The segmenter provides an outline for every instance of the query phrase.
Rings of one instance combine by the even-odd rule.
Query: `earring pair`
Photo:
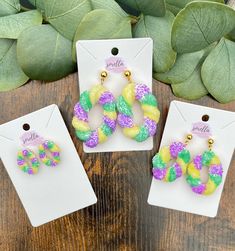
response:
[[[211,195],[222,182],[223,168],[221,162],[219,158],[212,149],[214,142],[213,138],[208,139],[208,149],[201,154],[195,156],[191,162],[191,155],[187,147],[188,143],[194,138],[191,134],[188,134],[184,143],[180,142],[173,142],[170,146],[166,146],[162,147],[158,153],[154,157],[152,161],[153,165],[152,173],[155,179],[160,180],[167,182],[172,182],[184,175],[186,175],[186,181],[190,186],[193,192],[202,195]],[[205,183],[202,182],[200,172],[203,166],[208,167],[208,181]],[[169,167],[168,164],[174,160],[174,162]]]
[[[22,150],[19,150],[17,156],[17,164],[20,169],[24,172],[30,174],[34,174],[38,173],[40,165],[40,163],[39,159],[40,159],[44,165],[52,167],[54,167],[58,165],[60,161],[60,149],[53,141],[47,140],[38,146],[38,152],[39,158],[36,155],[31,149],[26,148]]]
[[[108,77],[108,73],[104,70],[101,74],[101,79],[100,84],[94,86],[90,91],[86,91],[81,94],[79,102],[74,106],[74,115],[72,124],[75,129],[76,135],[80,140],[84,141],[86,146],[93,148],[99,144],[107,141],[108,137],[114,133],[117,124],[119,124],[123,130],[124,135],[138,142],[142,142],[156,134],[157,128],[157,124],[159,120],[160,114],[156,97],[151,92],[147,85],[134,83],[131,78],[131,72],[127,69],[123,74],[128,79],[128,83],[124,88],[121,95],[116,100],[114,96],[104,85],[104,81]],[[103,122],[101,126],[95,130],[91,130],[88,119],[88,113],[97,102],[103,107]],[[133,105],[135,101],[140,102],[144,115],[144,121],[143,125],[139,126],[134,123],[133,116]]]

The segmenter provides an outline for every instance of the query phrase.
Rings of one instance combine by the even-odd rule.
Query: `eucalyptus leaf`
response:
[[[17,61],[16,54],[16,42],[15,40],[5,39],[0,39],[0,91],[8,91],[16,88],[22,85],[27,82],[29,78],[26,76],[20,67]]]
[[[107,9],[113,12],[113,13],[122,17],[126,17],[127,15],[127,14],[118,4],[118,3],[113,0],[109,0],[107,4],[107,0],[91,0],[92,9],[94,10],[97,9]]]
[[[166,0],[166,5],[167,9],[174,13],[176,15],[177,15],[179,11],[185,7],[188,3],[195,1],[196,0]],[[224,3],[224,0],[199,0],[202,1],[211,1],[213,2]]]
[[[208,90],[211,95],[217,100],[222,103],[226,103],[235,100],[235,43],[227,39],[223,38],[216,47],[209,55],[203,64],[201,73],[204,84]]]
[[[171,44],[171,29],[174,18],[174,16],[171,12],[167,11],[165,17],[158,17],[146,16],[142,15],[141,18],[134,28],[133,33],[134,37],[138,38],[139,37],[152,37],[154,44],[154,72],[165,72],[169,70],[173,65],[176,59],[176,54],[173,50]]]
[[[187,53],[197,51],[202,49],[206,47],[212,43],[220,39],[225,35],[232,31],[235,26],[235,11],[231,8],[223,4],[212,2],[203,2],[197,1],[189,4],[176,16],[173,26],[172,31],[172,45],[175,51],[179,53]]]
[[[17,46],[17,53],[18,61],[24,72],[32,79],[38,80],[53,81],[57,80],[66,76],[74,70],[74,65],[72,61],[72,54],[71,56],[72,48],[72,42],[65,38],[50,25],[41,25],[28,28],[19,36]]]
[[[197,67],[202,64],[202,63],[208,55],[213,48],[216,46],[214,44],[204,49],[196,52],[183,54],[178,54],[177,57],[176,61],[173,67],[167,72],[154,74],[154,77],[158,80],[165,83],[172,84],[177,84],[183,82],[189,78]]]
[[[92,11],[85,16],[78,27],[74,38],[73,49],[73,59],[76,60],[76,42],[79,40],[105,39],[128,38],[132,37],[131,23],[131,19],[128,17],[121,17],[115,14],[109,10],[102,9],[98,9]]]
[[[33,26],[42,24],[42,16],[40,12],[36,10],[32,10],[32,11],[23,12],[21,13],[3,17],[0,17],[0,38],[4,38],[17,39],[21,32],[27,28]]]
[[[0,0],[0,17],[3,16],[5,16],[15,14],[19,12],[21,7],[20,6],[19,0]]]
[[[66,0],[66,2],[63,0],[47,0],[45,1],[44,2],[45,16],[47,21],[58,31],[64,36],[69,39],[73,40],[77,27],[85,15],[92,10],[90,0]]]
[[[44,1],[46,0],[28,0],[30,3],[38,9],[42,11],[44,10]]]
[[[235,27],[232,32],[230,32],[228,36],[231,40],[235,41]]]
[[[156,16],[160,16],[161,17],[165,15],[166,11],[165,5],[165,1],[163,0],[124,0],[119,0],[116,2],[127,5],[136,10],[145,14],[146,15]]]
[[[209,93],[208,92],[203,83],[201,77],[201,65],[198,65],[194,71],[188,79],[181,83],[172,85],[172,89],[174,94],[178,97],[183,98],[189,100],[195,100],[205,96]]]

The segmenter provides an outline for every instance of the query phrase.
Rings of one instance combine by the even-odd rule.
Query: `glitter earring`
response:
[[[193,160],[188,166],[187,171],[187,177],[186,179],[188,183],[191,187],[193,192],[194,192],[201,195],[208,195],[212,194],[221,183],[222,182],[223,168],[221,162],[219,158],[212,150],[213,144],[214,144],[214,140],[210,138],[208,141],[208,147],[209,149],[205,151],[202,155],[197,155]],[[204,183],[202,181],[200,175],[200,171],[201,171],[203,166],[209,168],[208,182]]]
[[[153,167],[152,171],[154,179],[161,180],[167,182],[172,182],[179,178],[184,174],[186,173],[187,167],[191,157],[190,153],[186,148],[189,142],[192,140],[193,136],[190,134],[188,134],[184,143],[180,142],[174,142],[169,146],[163,146],[157,154],[153,157],[152,161]],[[168,164],[175,159],[175,162],[169,166],[168,165]]]
[[[30,174],[30,175],[38,173],[40,165],[40,163],[37,157],[34,153],[34,152],[28,149],[24,149],[19,151],[18,150],[17,159],[17,164],[20,169],[24,172]]]
[[[47,166],[49,166],[54,167],[58,165],[60,161],[60,149],[53,141],[47,140],[40,144],[38,148],[39,154],[39,156],[42,162]]]
[[[128,70],[124,72],[125,77],[128,79],[128,83],[124,89],[123,88],[122,94],[117,100],[117,109],[119,113],[118,116],[118,124],[123,128],[123,132],[126,136],[139,142],[143,142],[150,137],[155,135],[157,130],[157,124],[159,120],[160,116],[160,112],[158,108],[157,98],[152,94],[148,86],[141,84],[137,84],[132,81],[131,76],[131,72]],[[135,101],[139,101],[142,109],[144,113],[144,121],[143,125],[139,126],[134,123],[133,118],[133,113],[132,108]]]
[[[76,135],[80,140],[84,142],[87,147],[93,148],[97,146],[97,145],[106,141],[110,135],[112,135],[116,128],[116,122],[117,118],[116,105],[115,98],[112,93],[105,88],[103,84],[108,75],[106,71],[101,72],[101,80],[100,84],[93,86],[91,90],[83,92],[80,96],[79,102],[75,105],[74,110],[74,115],[73,119],[72,124],[75,129]],[[91,129],[88,123],[88,113],[97,102],[103,107],[103,122],[101,126],[95,130]]]

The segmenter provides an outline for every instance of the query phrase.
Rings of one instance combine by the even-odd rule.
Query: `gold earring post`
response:
[[[127,70],[124,72],[124,76],[129,80],[127,81],[132,82],[131,76],[131,74],[132,76],[131,71]]]
[[[101,84],[103,84],[108,75],[109,74],[105,71],[102,71],[100,75],[101,77]]]
[[[214,143],[214,141],[211,137],[208,141],[208,146],[210,151],[211,151]]]
[[[185,143],[187,146],[192,139],[193,139],[193,135],[192,134],[188,134],[185,141]]]

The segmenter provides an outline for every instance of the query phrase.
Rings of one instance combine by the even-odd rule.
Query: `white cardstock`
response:
[[[148,201],[150,205],[158,206],[210,217],[216,217],[221,196],[229,166],[233,155],[235,144],[235,113],[186,103],[177,101],[172,101],[170,107],[160,147],[170,144],[175,141],[184,141],[186,135],[191,132],[193,123],[202,121],[202,115],[209,115],[209,119],[208,123],[212,132],[212,137],[215,141],[213,146],[213,150],[219,157],[222,163],[224,171],[223,176],[223,181],[213,194],[208,196],[199,195],[193,192],[186,181],[186,176],[181,177],[174,182],[170,183],[159,181],[153,178],[149,194]],[[195,155],[199,154],[208,149],[207,139],[194,135],[193,139],[187,147],[190,151],[192,159]]]
[[[42,109],[7,123],[0,126],[0,156],[7,171],[10,177],[32,225],[36,227],[78,210],[96,203],[97,199],[85,171],[59,110],[57,105],[51,105]],[[20,143],[20,136],[25,133],[22,127],[25,123],[30,124],[30,130],[36,131],[45,139],[54,141],[61,148],[61,162],[54,168],[46,166],[40,162],[39,172],[34,175],[30,175],[21,171],[17,164],[17,151],[23,148]],[[29,146],[38,157],[37,146],[33,147]]]
[[[123,89],[128,82],[124,75],[124,69],[129,69],[132,73],[132,78],[135,83],[139,83],[146,84],[152,91],[152,66],[153,42],[151,38],[141,38],[137,39],[100,40],[78,41],[76,45],[77,53],[79,84],[80,93],[91,88],[94,85],[100,83],[100,75],[101,71],[106,70],[108,71],[108,77],[104,84],[106,88],[112,92],[116,98],[121,94]],[[124,136],[121,128],[117,124],[117,128],[113,135],[109,137],[108,141],[99,145],[93,149],[87,147],[83,144],[84,151],[88,153],[97,152],[133,151],[150,150],[153,148],[153,140],[151,137],[144,142],[139,143]],[[94,129],[100,126],[103,111],[101,107],[95,106],[91,111],[89,115],[89,123],[93,130]],[[134,106],[134,117],[136,124],[141,123],[142,114],[140,107]],[[112,55],[112,49],[117,48],[119,53],[115,56]]]

